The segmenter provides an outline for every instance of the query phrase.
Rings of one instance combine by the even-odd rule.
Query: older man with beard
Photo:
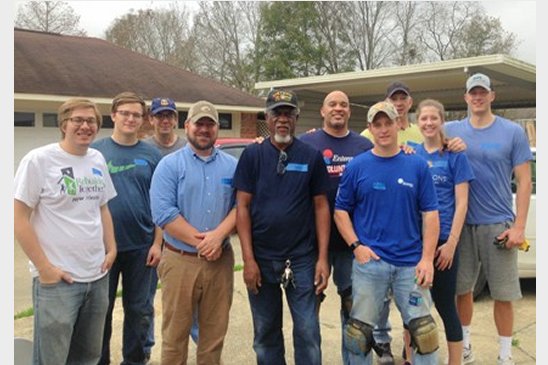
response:
[[[258,364],[286,364],[282,324],[282,287],[285,293],[293,321],[294,364],[321,364],[320,333],[318,314],[318,298],[327,286],[329,274],[328,247],[330,221],[329,206],[326,194],[330,186],[325,164],[320,152],[294,137],[295,127],[299,113],[297,97],[293,92],[282,90],[272,90],[267,97],[265,114],[271,136],[260,144],[252,144],[246,148],[240,158],[234,179],[234,185],[237,190],[237,224],[244,264],[244,280],[247,286],[254,327],[254,347]]]
[[[219,128],[218,112],[212,103],[200,101],[191,106],[185,126],[188,143],[185,147],[163,158],[155,171],[151,187],[151,205],[154,222],[163,229],[165,247],[157,270],[162,284],[162,364],[186,364],[188,355],[188,344],[194,313],[199,307],[198,316],[200,336],[197,348],[197,364],[220,364],[223,345],[228,326],[229,313],[232,301],[234,256],[228,236],[234,232],[236,214],[232,181],[237,162],[235,158],[214,147]]]

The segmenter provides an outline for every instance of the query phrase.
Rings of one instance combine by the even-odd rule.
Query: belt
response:
[[[167,242],[166,241],[164,247],[167,248],[167,249],[180,254],[183,255],[189,256],[198,257],[198,253],[196,252],[190,252],[178,249],[179,248],[176,248]]]

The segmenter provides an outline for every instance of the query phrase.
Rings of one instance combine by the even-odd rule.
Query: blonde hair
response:
[[[140,96],[133,92],[127,92],[123,92],[115,96],[113,99],[111,107],[111,112],[114,113],[116,112],[118,107],[124,104],[133,103],[139,103],[142,107],[142,113],[144,117],[147,111],[147,107],[145,101]]]
[[[102,116],[100,111],[95,103],[87,99],[81,98],[71,98],[64,102],[58,109],[57,118],[58,116],[58,123],[62,138],[64,140],[65,136],[64,128],[72,114],[75,109],[93,109],[97,123],[98,131],[101,127],[102,123]]]
[[[419,120],[422,109],[426,107],[432,107],[437,109],[439,115],[442,123],[442,125],[445,121],[445,109],[442,103],[434,99],[425,99],[418,104],[416,111],[417,120]],[[447,139],[444,133],[442,128],[440,134],[442,144],[442,148],[440,150],[440,154],[447,149]]]

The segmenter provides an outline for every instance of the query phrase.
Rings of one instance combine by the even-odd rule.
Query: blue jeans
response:
[[[389,290],[385,299],[383,307],[378,323],[373,332],[375,341],[378,343],[390,343],[392,339],[390,333],[391,329],[391,325],[389,320],[390,304],[392,298],[392,294]]]
[[[419,289],[423,299],[418,306],[410,304],[409,297],[415,286],[415,267],[398,267],[381,260],[376,261],[372,260],[365,264],[360,264],[354,260],[353,267],[353,303],[351,317],[373,326],[377,325],[389,290],[392,290],[394,300],[406,326],[413,319],[429,315],[432,302],[429,289]],[[426,355],[414,354],[413,365],[436,365],[438,361],[438,351]],[[363,364],[370,365],[372,361],[372,356],[370,351],[367,356],[350,353],[351,364]]]
[[[254,330],[254,339],[253,348],[256,353],[258,365],[279,365],[286,364],[283,333],[282,328],[282,304],[282,290],[280,286],[280,279],[285,267],[285,261],[267,261],[257,260],[261,271],[262,284],[257,295],[248,291],[248,295],[252,314]],[[319,320],[317,312],[318,306],[314,284],[314,276],[316,260],[314,255],[291,259],[291,267],[293,271],[295,287],[289,285],[285,290],[286,297],[293,323],[294,365],[302,365],[321,364],[320,333]]]
[[[120,275],[122,278],[122,302],[124,311],[122,348],[123,364],[143,364],[145,360],[144,348],[150,324],[150,317],[148,303],[152,274],[155,269],[146,265],[149,248],[122,252],[118,252],[116,259],[111,269],[109,284],[109,306],[104,329],[102,356],[99,365],[110,364],[110,342],[112,331],[112,313],[114,308]]]
[[[34,336],[33,364],[82,364],[96,365],[101,355],[102,336],[108,305],[108,275],[89,283],[74,283],[70,284],[64,281],[54,284],[41,285],[37,276],[33,280]]]
[[[344,326],[349,315],[349,313],[345,313],[345,309],[343,307],[345,299],[351,300],[352,290],[352,271],[353,253],[349,250],[333,250],[329,252],[329,263],[332,268],[332,277],[341,300],[341,308],[340,312],[341,324],[341,331],[344,330]],[[342,332],[341,333],[341,347],[342,363],[345,365],[349,365],[348,351],[345,347],[342,340]]]

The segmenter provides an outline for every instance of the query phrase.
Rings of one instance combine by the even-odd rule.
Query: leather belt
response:
[[[169,250],[180,254],[186,256],[184,255],[189,256],[198,257],[198,253],[196,252],[190,252],[179,249],[171,245],[167,242],[165,242],[165,248],[169,249]]]

